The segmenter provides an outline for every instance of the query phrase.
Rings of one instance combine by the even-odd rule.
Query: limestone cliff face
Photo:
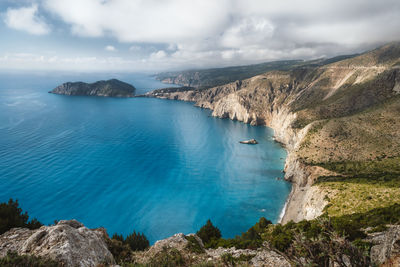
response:
[[[293,183],[293,188],[282,221],[312,219],[322,214],[323,209],[327,203],[324,199],[325,195],[321,188],[312,185],[318,176],[333,174],[328,171],[310,163],[327,160],[352,159],[361,155],[356,153],[353,146],[342,146],[339,150],[337,144],[338,138],[334,132],[337,126],[324,129],[327,137],[321,141],[310,137],[310,132],[319,126],[320,121],[328,122],[332,118],[343,118],[389,100],[396,96],[400,79],[400,71],[398,67],[400,60],[400,44],[394,43],[353,58],[343,60],[319,67],[303,67],[294,69],[290,71],[273,71],[244,80],[234,82],[221,86],[200,90],[192,89],[177,91],[172,90],[166,91],[157,90],[147,94],[148,97],[154,97],[195,102],[196,106],[213,110],[212,115],[221,118],[228,118],[255,125],[266,125],[275,130],[275,139],[283,144],[288,152],[285,167],[285,178]],[[364,154],[372,155],[376,153],[373,139],[365,140],[363,144],[371,149],[364,149]],[[352,133],[355,140],[359,139],[358,133]],[[377,128],[375,132],[381,132]],[[379,148],[390,146],[386,145]]]
[[[91,230],[87,228],[82,224],[74,219],[69,221],[61,221],[52,226],[44,226],[35,230],[31,230],[24,228],[16,228],[12,229],[0,236],[0,257],[7,255],[7,251],[13,251],[19,254],[26,254],[50,258],[64,264],[63,266],[69,266],[73,267],[78,266],[84,267],[95,266],[102,263],[113,264],[114,260],[113,256],[109,251],[103,237],[104,233],[100,230]]]
[[[134,97],[136,88],[131,85],[115,79],[104,81],[99,81],[91,84],[80,82],[68,82],[61,85],[53,89],[50,93],[65,95],[93,96],[114,97]]]

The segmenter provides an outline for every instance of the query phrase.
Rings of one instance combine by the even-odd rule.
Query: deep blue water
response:
[[[91,228],[105,226],[111,235],[115,232],[127,234],[134,230],[144,232],[151,242],[167,237],[178,232],[189,233],[194,232],[210,218],[221,230],[224,237],[232,237],[248,229],[262,216],[276,222],[290,190],[290,184],[275,177],[281,177],[286,153],[278,144],[272,141],[273,131],[266,127],[256,127],[237,122],[210,117],[210,111],[194,107],[191,103],[167,100],[140,98],[124,99],[93,97],[74,97],[49,94],[47,92],[60,83],[72,80],[92,81],[114,77],[130,82],[138,88],[138,93],[165,86],[148,76],[136,74],[56,75],[0,74],[0,202],[16,197],[24,210],[44,223],[49,224],[55,220],[75,218]],[[254,137],[259,141],[259,145],[242,145],[237,141]]]

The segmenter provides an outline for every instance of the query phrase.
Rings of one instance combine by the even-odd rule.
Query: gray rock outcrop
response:
[[[127,83],[114,79],[105,81],[98,81],[94,83],[74,82],[68,82],[61,85],[53,89],[50,93],[65,95],[88,96],[118,97],[134,97],[136,89],[135,87]]]
[[[8,251],[14,251],[21,255],[27,254],[52,259],[61,262],[66,266],[80,266],[82,267],[95,266],[101,263],[114,264],[114,258],[108,249],[103,237],[103,233],[101,229],[93,230],[89,229],[79,222],[75,220],[63,220],[52,226],[43,226],[35,230],[31,230],[24,228],[14,228],[5,233],[0,236],[0,257],[6,256]]]
[[[256,250],[247,249],[225,248],[220,247],[215,249],[205,249],[202,240],[197,235],[193,234],[185,235],[180,233],[165,239],[157,241],[155,244],[146,251],[142,252],[136,252],[135,257],[137,263],[144,264],[154,263],[154,258],[160,258],[163,252],[169,254],[174,251],[179,252],[184,262],[184,266],[189,266],[209,263],[218,266],[232,266],[225,262],[223,257],[229,254],[234,259],[245,266],[268,267],[290,267],[290,263],[281,255],[265,246]],[[197,250],[193,251],[191,244],[196,243]]]
[[[387,230],[382,232],[370,234],[367,240],[368,241],[374,244],[371,248],[370,257],[371,255],[371,260],[374,264],[378,265],[386,263],[386,266],[400,266],[400,225],[393,225],[389,226]]]

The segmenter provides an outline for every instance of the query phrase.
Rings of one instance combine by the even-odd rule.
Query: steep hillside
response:
[[[326,211],[332,211],[331,205],[341,203],[342,194],[337,193],[338,189],[323,182],[312,186],[319,177],[347,177],[353,186],[357,177],[362,170],[354,170],[350,173],[343,172],[337,165],[351,163],[361,167],[378,158],[382,163],[389,158],[392,162],[387,165],[378,164],[379,172],[374,172],[373,179],[381,177],[385,173],[392,173],[390,180],[399,181],[400,176],[392,172],[391,165],[400,163],[400,43],[392,43],[369,52],[320,66],[310,65],[300,66],[288,71],[275,70],[254,77],[207,89],[199,90],[187,88],[176,91],[172,89],[166,91],[158,90],[151,92],[146,96],[189,101],[193,101],[198,106],[213,110],[213,116],[241,121],[255,125],[266,125],[272,127],[275,131],[276,140],[283,143],[289,152],[286,163],[286,178],[294,183],[283,221],[307,219],[312,219]],[[350,209],[340,209],[345,213],[351,213],[358,210],[362,202],[358,202]],[[384,199],[386,187],[371,197],[375,201],[381,194]],[[398,198],[391,198],[380,203],[390,204],[397,203]],[[400,189],[391,187],[390,194],[400,194]],[[371,199],[365,199],[370,204],[369,208],[375,207]],[[358,190],[346,184],[350,191]]]
[[[309,61],[297,60],[276,61],[244,66],[239,66],[231,67],[196,70],[192,70],[173,72],[166,72],[156,75],[157,79],[165,83],[174,84],[199,88],[207,88],[226,84],[238,80],[246,79],[272,70],[289,70],[301,66],[315,67],[338,61],[347,58],[353,57],[356,55],[347,55],[345,56],[341,56],[329,59],[321,59]]]

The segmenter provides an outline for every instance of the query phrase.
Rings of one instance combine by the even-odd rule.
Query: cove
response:
[[[148,76],[137,74],[99,74],[63,75],[1,74],[0,79],[0,201],[4,202],[11,198],[18,199],[23,209],[43,223],[50,224],[55,220],[76,219],[91,228],[104,226],[111,235],[116,232],[126,235],[134,230],[144,232],[151,243],[179,232],[188,233],[195,232],[209,219],[221,229],[223,237],[234,237],[255,224],[262,215],[276,223],[291,188],[289,183],[281,179],[286,155],[285,150],[272,139],[273,131],[268,127],[252,126],[230,120],[211,117],[211,111],[195,107],[190,103],[158,99],[140,98],[121,99],[94,97],[70,97],[46,93],[62,82],[79,80],[89,82],[101,79],[117,78],[135,85],[138,94],[153,89],[167,87]],[[238,141],[255,138],[259,145],[243,145]]]

